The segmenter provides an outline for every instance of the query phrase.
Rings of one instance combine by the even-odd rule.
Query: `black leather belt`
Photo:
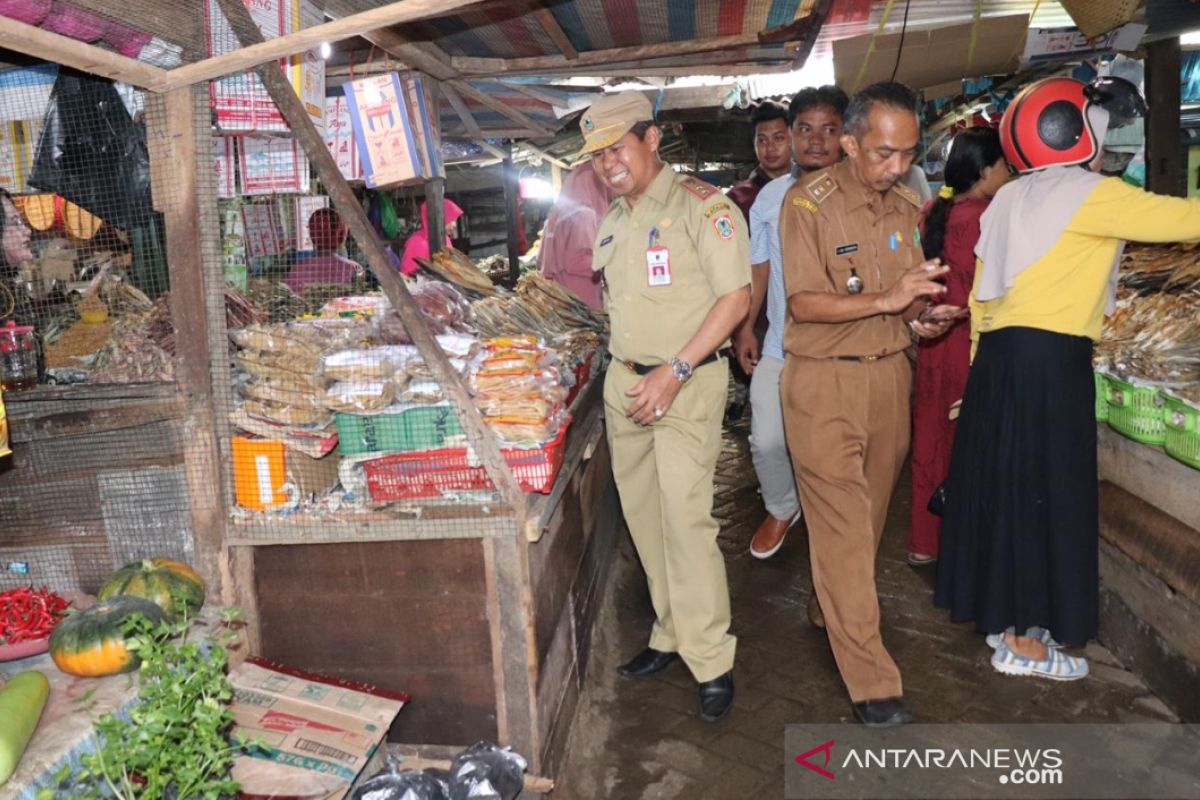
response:
[[[665,364],[646,365],[627,360],[619,360],[629,370],[639,375],[644,375],[648,374],[660,366],[665,366]],[[723,348],[714,352],[694,366],[693,369],[701,367],[714,362],[721,358],[730,358],[733,351],[729,348]]]
[[[895,351],[891,353],[861,356],[835,356],[834,358],[838,360],[857,362],[871,362],[886,358],[893,356],[902,351]]]

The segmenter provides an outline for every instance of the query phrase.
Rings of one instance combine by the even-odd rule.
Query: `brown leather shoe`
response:
[[[750,546],[750,554],[757,559],[767,559],[774,555],[781,547],[790,528],[795,520],[780,519],[768,514],[757,530],[752,538]]]
[[[814,591],[810,596],[807,606],[807,615],[810,622],[816,628],[821,629],[825,629],[825,621],[821,607],[817,596]]]

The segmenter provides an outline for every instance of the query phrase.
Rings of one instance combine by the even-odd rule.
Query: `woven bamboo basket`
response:
[[[1141,4],[1141,0],[1059,0],[1061,6],[1066,10],[1082,33],[1088,38],[1093,38],[1108,32],[1125,24],[1131,20]]]

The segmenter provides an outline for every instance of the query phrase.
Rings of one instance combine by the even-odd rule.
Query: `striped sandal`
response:
[[[1048,649],[1048,656],[1046,660],[1036,661],[1023,657],[1001,643],[991,658],[992,665],[997,671],[1007,675],[1040,677],[1060,681],[1072,681],[1086,677],[1088,673],[1088,664],[1085,659],[1068,655],[1057,649]]]
[[[1037,626],[1034,626],[1027,629],[1024,635],[1028,638],[1036,639],[1049,648],[1057,649],[1062,646],[1053,639],[1048,629]],[[1004,641],[1004,633],[987,634],[985,641],[991,649],[996,650]],[[1015,634],[1015,627],[1009,627],[1005,633]]]

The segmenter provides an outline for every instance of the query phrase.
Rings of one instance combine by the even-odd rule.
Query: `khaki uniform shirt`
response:
[[[858,181],[848,160],[798,180],[785,196],[780,214],[780,231],[787,296],[800,292],[825,292],[849,295],[848,283],[854,274],[862,280],[864,293],[881,292],[891,287],[903,273],[924,261],[918,229],[920,198],[914,191],[900,184],[883,194]],[[798,323],[788,314],[784,350],[795,355],[817,358],[884,355],[906,349],[911,343],[909,331],[900,315],[880,315],[844,323]]]
[[[600,272],[612,330],[610,348],[615,358],[648,365],[665,363],[690,341],[718,298],[747,286],[751,282],[747,225],[737,206],[716,188],[694,178],[678,175],[666,164],[632,207],[621,197],[612,204],[601,223],[594,248],[594,269]]]

